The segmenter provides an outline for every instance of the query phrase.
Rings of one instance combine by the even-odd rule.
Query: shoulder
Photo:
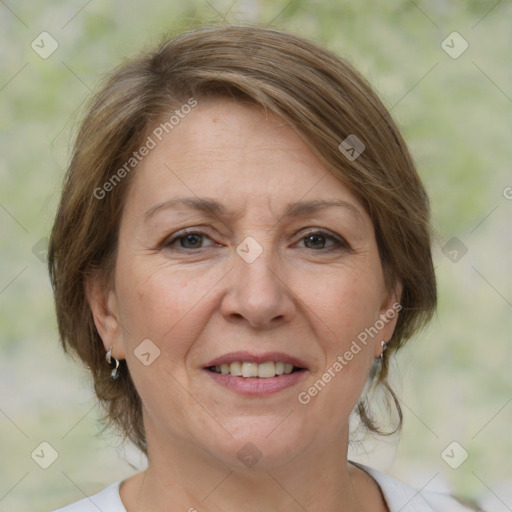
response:
[[[359,464],[355,464],[372,476],[379,486],[383,494],[389,508],[390,512],[471,512],[471,510],[447,494],[423,490],[417,490],[398,480],[390,476],[368,467]]]
[[[98,512],[98,510],[104,510],[110,512],[127,512],[120,498],[119,489],[121,482],[116,482],[94,495],[85,498],[58,509],[52,512]]]

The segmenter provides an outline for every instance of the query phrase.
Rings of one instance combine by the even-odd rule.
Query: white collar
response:
[[[390,511],[391,512],[469,512],[470,510],[448,494],[426,490],[419,491],[388,475],[363,465],[350,462],[366,472],[376,481],[380,488]]]
[[[380,488],[384,497],[390,512],[434,512],[430,505],[427,503],[420,493],[402,482],[390,476],[368,467],[351,462],[371,476],[376,481]]]

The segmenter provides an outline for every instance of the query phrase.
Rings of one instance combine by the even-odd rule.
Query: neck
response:
[[[274,464],[270,467],[240,468],[239,464],[219,460],[192,443],[167,441],[164,450],[161,443],[150,443],[148,435],[148,469],[136,475],[121,488],[121,497],[128,512],[159,512],[168,511],[171,503],[173,510],[210,512],[243,510],[249,512],[264,510],[295,512],[356,511],[362,509],[362,502],[368,503],[368,495],[377,500],[376,490],[368,488],[368,475],[361,477],[362,472],[347,463],[348,431],[347,427],[333,443],[319,447],[314,445],[282,465]],[[372,510],[386,510],[376,507]]]

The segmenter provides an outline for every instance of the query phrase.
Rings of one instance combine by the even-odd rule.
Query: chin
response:
[[[233,437],[224,436],[217,446],[209,449],[226,463],[239,469],[245,467],[249,469],[253,468],[268,469],[280,466],[289,462],[303,451],[308,445],[305,428],[292,423],[293,412],[289,417],[285,419],[286,415],[279,416],[275,415],[267,416],[247,416],[234,418],[232,422],[224,423],[224,427]]]

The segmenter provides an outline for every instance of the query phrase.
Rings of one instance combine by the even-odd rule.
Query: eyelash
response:
[[[319,235],[325,238],[325,239],[334,243],[334,247],[319,249],[320,250],[310,249],[315,252],[330,252],[338,250],[346,250],[350,251],[352,249],[349,245],[343,238],[339,238],[323,230],[316,230],[303,234],[299,241],[302,241],[307,238],[314,235]],[[180,240],[185,238],[190,235],[196,235],[210,238],[206,233],[193,229],[183,231],[171,236],[170,238],[165,239],[161,246],[166,249],[172,250],[174,244]],[[179,247],[175,248],[182,251],[191,251],[205,249],[205,247],[201,247],[194,249]]]

